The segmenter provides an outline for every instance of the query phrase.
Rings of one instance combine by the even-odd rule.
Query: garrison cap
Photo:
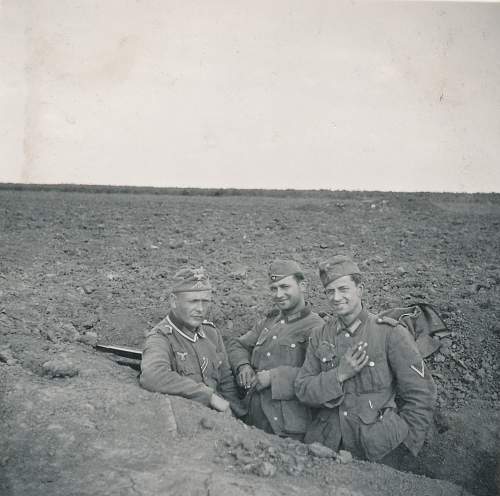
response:
[[[172,292],[175,293],[197,291],[201,291],[212,290],[212,288],[208,275],[203,267],[198,268],[184,268],[179,270],[173,277],[173,283]]]
[[[324,287],[328,286],[333,281],[343,276],[357,274],[361,274],[359,267],[357,265],[350,257],[342,255],[336,255],[332,259],[319,263],[319,275]]]
[[[292,275],[299,274],[303,275],[302,269],[297,262],[290,260],[283,260],[277,259],[270,264],[268,272],[269,278],[271,282],[275,282],[280,280],[288,276]]]

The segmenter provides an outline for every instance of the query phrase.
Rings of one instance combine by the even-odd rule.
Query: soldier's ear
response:
[[[176,297],[174,293],[171,293],[169,296],[170,307],[175,309],[176,307]]]
[[[362,298],[364,290],[364,283],[362,282],[357,285],[357,291],[360,298]]]
[[[305,279],[304,279],[299,282],[299,286],[302,292],[305,292],[307,289],[308,285]]]

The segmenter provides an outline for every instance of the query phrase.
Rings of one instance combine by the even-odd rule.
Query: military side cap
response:
[[[343,276],[357,274],[361,273],[357,264],[352,261],[352,259],[347,256],[341,255],[337,255],[330,260],[319,263],[319,275],[324,287],[325,287],[333,281]]]
[[[268,272],[269,278],[271,282],[275,282],[280,280],[288,276],[296,274],[303,274],[302,270],[298,263],[294,261],[290,260],[281,260],[277,259],[279,260],[275,260],[270,264]]]
[[[208,275],[203,267],[198,268],[184,268],[180,270],[174,275],[172,291],[173,293],[197,291],[201,291],[212,290],[212,288]]]

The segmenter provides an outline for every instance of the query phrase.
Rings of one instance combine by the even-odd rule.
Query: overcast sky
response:
[[[66,183],[209,187],[455,191],[500,191],[500,3],[411,2],[385,3],[274,0],[270,1],[70,0],[3,0],[0,4],[0,182]]]

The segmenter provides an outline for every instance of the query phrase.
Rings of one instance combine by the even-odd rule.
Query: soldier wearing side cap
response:
[[[212,288],[208,276],[203,268],[195,269],[180,269],[174,277],[174,284],[170,296],[170,311],[166,318],[148,332],[142,357],[140,381],[141,386],[151,391],[181,396],[196,401],[219,411],[232,410],[235,415],[241,416],[244,412],[222,339],[220,333],[211,322],[205,320],[212,300]]]
[[[304,363],[296,378],[295,385],[297,397],[306,404],[320,408],[305,437],[305,443],[317,441],[335,450],[346,449],[359,458],[385,462],[397,453],[405,457],[408,450],[415,457],[421,448],[432,420],[436,397],[436,387],[408,329],[391,318],[377,318],[362,306],[363,285],[360,272],[356,264],[349,257],[337,256],[330,261],[320,264],[319,274],[335,316],[312,336]],[[395,407],[397,395],[399,408]]]
[[[310,409],[295,398],[294,381],[297,373],[304,360],[309,336],[315,328],[320,328],[324,322],[318,315],[311,311],[310,305],[306,303],[304,294],[305,286],[304,276],[300,267],[296,262],[288,260],[276,260],[269,266],[269,286],[276,308],[257,322],[254,328],[245,334],[228,342],[228,355],[239,384],[247,393],[245,399],[248,406],[248,414],[245,421],[270,433],[302,440],[307,426],[311,419]]]

